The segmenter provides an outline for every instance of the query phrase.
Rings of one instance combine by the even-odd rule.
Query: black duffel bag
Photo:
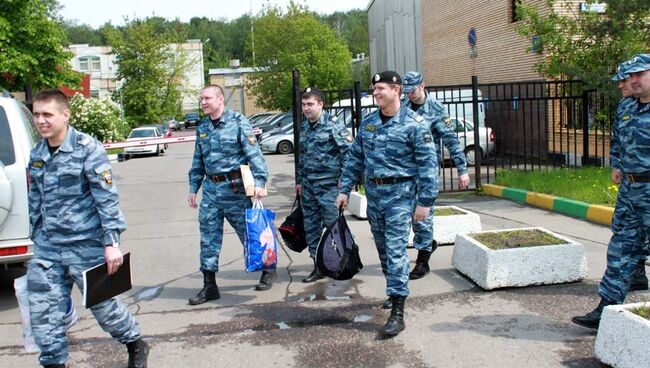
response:
[[[292,250],[299,253],[303,251],[307,246],[304,228],[303,213],[300,204],[300,196],[297,196],[292,207],[292,212],[285,220],[278,229],[286,245]]]

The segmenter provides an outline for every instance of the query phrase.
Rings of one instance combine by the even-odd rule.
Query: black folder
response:
[[[130,261],[130,253],[123,254],[123,263],[113,275],[108,275],[107,263],[100,264],[83,272],[83,304],[87,309],[133,288],[132,283]]]

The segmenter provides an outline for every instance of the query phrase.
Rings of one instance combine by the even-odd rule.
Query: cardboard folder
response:
[[[89,308],[129,290],[132,288],[132,282],[130,262],[130,253],[123,254],[123,262],[116,272],[111,275],[108,274],[108,268],[106,262],[98,265],[83,272],[83,305],[87,308]]]
[[[240,169],[242,178],[242,182],[245,189],[246,196],[250,197],[254,197],[255,181],[253,176],[249,165],[240,165]],[[264,196],[267,195],[266,186],[264,187],[263,194]]]

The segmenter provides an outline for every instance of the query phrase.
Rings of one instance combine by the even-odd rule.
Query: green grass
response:
[[[641,306],[641,307],[629,309],[631,310],[629,311],[640,316],[646,319],[649,319],[650,321],[650,307],[646,306]]]
[[[519,248],[539,246],[559,244],[564,244],[567,242],[557,238],[550,234],[536,229],[530,230],[518,230],[480,233],[470,234],[470,236],[489,248],[494,250]]]
[[[463,215],[466,213],[459,210],[453,208],[447,207],[443,208],[435,208],[434,211],[434,216],[446,216],[459,215]]]
[[[495,184],[508,187],[543,193],[594,204],[614,206],[618,190],[618,186],[611,181],[611,168],[586,167],[575,169],[558,169],[546,171],[497,170]]]
[[[123,153],[123,148],[116,148],[112,149],[109,149],[106,151],[108,155],[112,154],[116,154]]]

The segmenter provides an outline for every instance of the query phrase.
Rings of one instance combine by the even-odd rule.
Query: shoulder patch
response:
[[[449,128],[450,126],[451,128],[451,119],[449,117],[445,117],[444,120],[444,125]]]
[[[247,138],[248,143],[251,145],[256,145],[257,143],[257,141],[255,135],[248,135]]]

